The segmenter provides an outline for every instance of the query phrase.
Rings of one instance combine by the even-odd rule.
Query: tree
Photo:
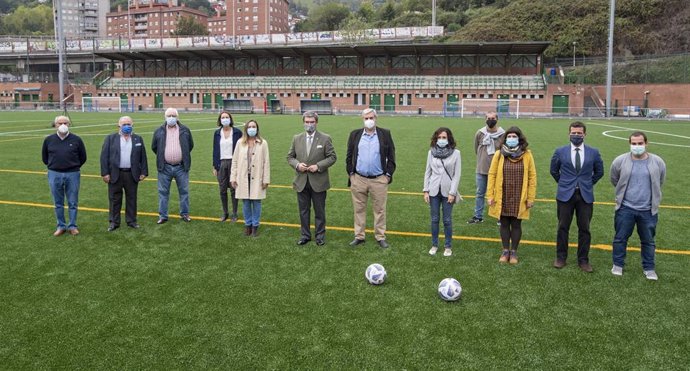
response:
[[[208,29],[202,24],[197,21],[194,17],[190,16],[182,16],[178,18],[178,19],[174,35],[181,36],[187,36],[208,35]]]
[[[208,0],[184,0],[180,2],[186,6],[186,7],[202,11],[210,15],[210,14],[214,13],[210,9]]]
[[[375,17],[375,13],[373,4],[372,3],[368,1],[363,1],[359,9],[356,13],[357,17],[361,20],[365,22],[369,22],[373,21]]]
[[[329,31],[338,30],[343,22],[347,20],[350,15],[350,9],[341,3],[330,2],[325,4],[317,6],[310,11],[309,19],[298,27],[300,31]]]
[[[397,16],[398,12],[392,0],[388,0],[383,6],[379,8],[378,15],[378,19],[384,23],[388,22],[392,22]]]
[[[32,8],[21,5],[11,13],[2,18],[2,29],[0,30],[3,34],[18,35],[50,35],[54,34],[53,18],[52,7],[44,4]]]

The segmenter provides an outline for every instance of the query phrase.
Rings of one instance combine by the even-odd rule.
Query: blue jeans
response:
[[[243,199],[243,214],[245,222],[245,227],[258,227],[261,215],[261,200],[257,200]]]
[[[474,217],[479,219],[483,219],[483,213],[485,202],[485,196],[487,188],[488,179],[488,175],[476,173],[476,196],[474,213]]]
[[[451,248],[452,238],[452,214],[453,204],[448,203],[448,197],[443,197],[440,192],[435,196],[430,196],[431,233],[432,235],[432,246],[438,247],[439,241],[438,237],[439,233],[439,229],[440,209],[442,209],[445,240],[445,248]]]
[[[54,203],[58,229],[77,229],[78,198],[80,183],[80,171],[64,173],[48,170],[48,180]],[[69,224],[66,224],[64,213],[64,205],[65,195],[67,199],[69,219]]]
[[[165,164],[164,170],[158,173],[159,217],[168,219],[168,206],[171,183],[172,179],[174,178],[177,185],[180,201],[180,215],[189,215],[189,173],[185,171],[182,165],[173,165]]]
[[[623,268],[626,255],[627,243],[629,238],[632,234],[634,226],[637,226],[637,230],[641,243],[641,251],[642,265],[644,270],[655,270],[655,233],[658,220],[658,215],[652,215],[650,211],[638,211],[622,205],[616,212],[614,217],[615,235],[613,242],[613,264]]]

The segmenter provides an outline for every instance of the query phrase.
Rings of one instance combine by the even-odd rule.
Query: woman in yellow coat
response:
[[[535,165],[531,151],[527,149],[528,145],[526,138],[518,127],[512,127],[505,132],[501,140],[501,150],[496,152],[492,160],[489,172],[486,198],[489,206],[489,215],[500,220],[500,232],[503,250],[499,262],[514,264],[518,263],[517,249],[522,235],[521,224],[522,219],[529,219],[529,212],[533,205],[536,195],[537,178]]]
[[[261,200],[266,198],[266,190],[270,182],[270,166],[268,144],[260,135],[258,123],[251,119],[245,124],[243,137],[236,146],[233,154],[230,178],[230,184],[235,190],[236,199],[243,199],[243,214],[245,221],[245,235],[257,237],[261,213]]]

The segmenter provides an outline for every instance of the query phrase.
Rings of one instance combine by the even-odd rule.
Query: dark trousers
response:
[[[124,189],[126,206],[125,215],[126,223],[129,225],[136,223],[137,219],[137,193],[138,183],[134,181],[131,172],[121,171],[118,180],[114,183],[108,183],[109,206],[110,218],[110,223],[119,226],[121,221],[121,217],[120,215],[122,204],[123,191]]]
[[[217,177],[219,185],[220,196],[223,214],[227,216],[228,214],[228,189],[230,189],[231,198],[232,206],[232,215],[235,216],[237,215],[238,207],[238,201],[235,196],[235,190],[230,185],[230,178],[232,159],[221,159],[221,165],[217,173]]]
[[[322,240],[325,238],[326,228],[326,217],[325,212],[327,191],[319,192],[314,192],[308,181],[303,191],[297,193],[298,205],[300,215],[301,233],[302,238],[306,238],[311,239],[310,223],[311,213],[311,206],[313,205],[315,217],[315,236],[316,240]]]
[[[591,240],[590,227],[593,211],[593,204],[587,203],[583,200],[579,190],[576,190],[571,199],[566,202],[557,201],[558,228],[557,237],[557,258],[564,261],[567,259],[568,251],[569,232],[574,213],[576,214],[578,230],[578,251],[577,249],[578,264],[587,263]]]

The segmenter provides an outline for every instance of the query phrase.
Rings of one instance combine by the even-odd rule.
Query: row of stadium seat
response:
[[[414,89],[463,90],[497,89],[508,90],[542,90],[546,88],[542,77],[538,75],[524,76],[486,76],[464,75],[442,76],[308,76],[247,76],[205,77],[113,78],[100,89],[113,90],[160,90],[179,91],[201,89],[219,90],[231,87],[241,89],[275,89],[292,90],[315,89]]]

